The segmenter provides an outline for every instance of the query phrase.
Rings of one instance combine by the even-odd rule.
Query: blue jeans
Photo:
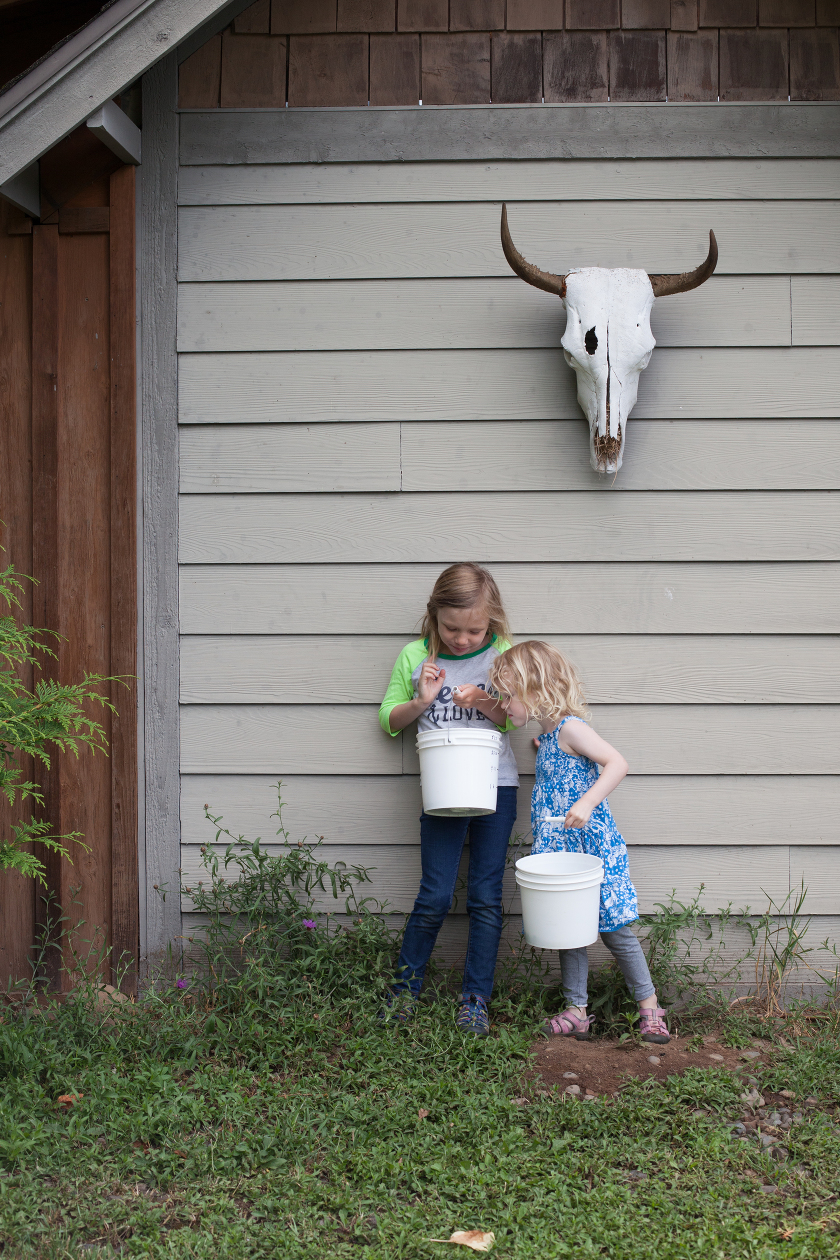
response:
[[[421,990],[426,968],[443,921],[451,908],[461,856],[468,831],[470,838],[470,855],[466,907],[469,918],[469,932],[462,991],[490,999],[502,926],[502,885],[509,841],[516,815],[516,786],[498,787],[496,813],[476,817],[442,817],[421,814],[421,881],[419,891],[405,930],[394,983],[395,990],[409,990],[415,997]]]

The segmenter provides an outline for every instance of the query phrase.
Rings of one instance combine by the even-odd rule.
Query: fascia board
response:
[[[210,19],[229,7],[229,0],[119,0],[0,97],[0,184],[11,179],[87,119],[100,106],[111,99]]]

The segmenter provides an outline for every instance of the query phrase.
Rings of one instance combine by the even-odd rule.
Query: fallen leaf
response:
[[[427,1109],[419,1109],[417,1115],[418,1113],[418,1119],[422,1120],[428,1117],[430,1113]]]
[[[475,1251],[489,1251],[495,1243],[495,1233],[478,1230],[470,1230],[468,1231],[456,1231],[452,1233],[449,1239],[429,1239],[428,1242],[451,1243],[465,1246]]]
[[[63,1094],[58,1097],[57,1101],[59,1105],[67,1109],[83,1099],[84,1095],[80,1093],[81,1094]]]

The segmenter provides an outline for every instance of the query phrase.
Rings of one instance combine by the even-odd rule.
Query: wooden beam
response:
[[[740,157],[834,157],[840,155],[840,106],[824,103],[669,105],[653,104],[562,105],[446,107],[391,110],[347,107],[327,113],[316,109],[192,113],[181,116],[180,159],[183,165],[384,161],[489,161],[498,159]]]
[[[110,245],[111,436],[110,483],[111,546],[111,639],[110,646],[111,674],[127,678],[128,689],[114,684],[111,697],[119,710],[112,723],[111,749],[112,811],[111,874],[111,907],[112,983],[120,982],[124,992],[135,993],[139,958],[139,880],[137,838],[137,791],[138,785],[136,687],[137,654],[136,415],[135,171],[133,166],[124,166],[110,178],[111,227]]]
[[[58,432],[59,410],[58,379],[59,340],[58,293],[58,230],[56,226],[36,226],[33,231],[32,364],[32,574],[37,584],[33,587],[32,618],[34,625],[56,631],[60,628],[58,550]],[[49,769],[39,766],[38,781],[43,784],[44,808],[37,814],[57,826],[61,814],[60,777],[57,757],[53,757]],[[55,853],[46,853],[45,858],[49,891],[61,901],[62,859]],[[61,980],[58,951],[49,950],[45,959],[51,987],[59,989]],[[41,927],[45,926],[46,909],[42,898],[37,899],[37,917]]]

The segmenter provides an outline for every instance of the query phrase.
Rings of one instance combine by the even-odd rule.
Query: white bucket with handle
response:
[[[603,864],[600,858],[583,853],[549,851],[520,858],[516,863],[515,879],[520,891],[523,919],[523,930],[527,943],[538,948],[563,950],[584,947],[594,943],[598,937],[600,902],[600,887],[603,880]]]
[[[418,734],[416,744],[420,761],[423,807],[427,814],[438,816],[476,816],[494,813],[496,809],[499,757],[502,736],[496,731],[475,730],[467,727],[449,729],[426,731]]]

